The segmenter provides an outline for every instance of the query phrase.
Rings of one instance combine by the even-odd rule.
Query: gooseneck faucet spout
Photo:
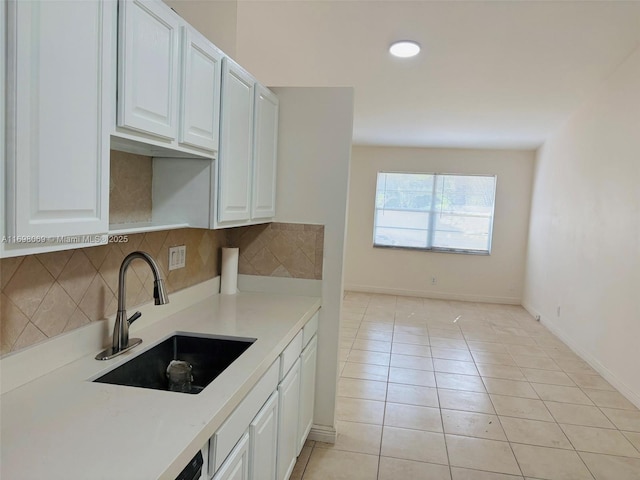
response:
[[[129,325],[141,316],[141,312],[137,312],[127,319],[126,306],[126,273],[129,266],[133,260],[140,259],[146,262],[151,269],[154,277],[154,288],[153,293],[155,305],[163,305],[169,302],[168,296],[164,282],[160,274],[160,270],[154,260],[149,254],[139,251],[135,251],[126,256],[121,265],[119,272],[118,295],[118,309],[115,321],[111,348],[105,350],[95,357],[99,360],[106,360],[114,357],[142,343],[142,340],[138,338],[129,338]]]

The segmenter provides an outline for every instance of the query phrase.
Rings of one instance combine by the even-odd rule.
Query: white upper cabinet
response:
[[[237,64],[225,57],[222,64],[222,85],[220,151],[218,165],[218,188],[217,223],[234,222],[245,222],[250,220],[251,210],[252,161],[253,157],[254,89],[255,80]]]
[[[182,26],[182,74],[181,85],[180,130],[179,140],[182,144],[214,151],[218,150],[220,94],[222,52],[213,46],[210,42],[191,27]]]
[[[10,1],[7,5],[7,97],[6,214],[5,234],[13,236],[42,236],[51,237],[102,234],[108,232],[109,154],[109,137],[112,115],[111,75],[116,15],[116,4],[110,1],[62,2]]]
[[[275,217],[277,148],[279,104],[278,98],[270,91],[257,83],[255,91],[254,153],[253,176],[253,190],[251,219],[267,219]]]
[[[220,228],[263,223],[275,216],[277,145],[279,105],[278,99],[271,91],[259,84],[245,71],[230,59],[224,58],[222,69],[222,78],[220,152],[218,162],[216,185],[218,189],[217,203],[214,209],[212,225],[216,228]]]
[[[191,156],[195,158],[213,158],[218,150],[222,52],[160,0],[120,0],[118,39],[117,126],[114,145],[117,149],[154,156],[161,151],[161,156]],[[146,153],[141,145],[149,147]]]
[[[178,47],[180,20],[169,8],[158,1],[124,0],[120,2],[118,41],[119,50],[118,61],[118,110],[117,121],[118,125],[167,139],[176,139],[177,119],[179,52]]]
[[[6,58],[6,2],[1,2],[0,7],[0,54]],[[5,85],[5,75],[6,61],[0,61],[0,112],[6,112],[5,107],[6,92]],[[5,194],[0,192],[0,237],[4,236],[6,228],[5,223]],[[5,135],[5,115],[0,114],[0,152],[6,152]],[[0,160],[0,185],[5,186],[5,173],[6,161]],[[6,243],[0,242],[0,259],[3,255],[3,247]]]

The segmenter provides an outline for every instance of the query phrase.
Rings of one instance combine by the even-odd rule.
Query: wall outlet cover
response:
[[[185,267],[186,263],[186,248],[185,244],[180,246],[172,247],[169,248],[169,260],[168,258],[169,271]]]

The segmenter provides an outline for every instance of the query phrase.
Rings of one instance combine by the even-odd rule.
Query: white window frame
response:
[[[491,174],[445,173],[429,172],[383,171],[378,171],[376,177],[376,182],[374,202],[373,239],[373,248],[397,249],[425,251],[435,252],[480,255],[491,255],[493,235],[497,186],[497,175]],[[434,205],[434,200],[436,197],[437,191],[435,187],[439,178],[444,176],[465,177],[479,177],[494,178],[494,183],[493,204],[490,215],[477,215],[480,217],[489,218],[488,245],[486,250],[455,248],[437,246],[433,246],[434,235],[435,231],[435,219],[438,212]],[[376,239],[378,210],[391,210],[388,208],[378,208],[377,204],[378,188],[378,182],[380,174],[433,175],[433,187],[431,193],[431,200],[429,210],[416,210],[416,212],[424,213],[428,213],[429,219],[427,227],[427,232],[428,238],[426,247],[422,247],[399,245],[393,245],[377,244]],[[396,211],[410,212],[412,210],[402,209]],[[466,216],[474,216],[466,213],[459,215]],[[385,228],[394,228],[392,227],[382,227]]]

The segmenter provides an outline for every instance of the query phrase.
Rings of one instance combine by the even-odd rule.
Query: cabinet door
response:
[[[21,236],[48,236],[52,237],[106,233],[108,228],[109,162],[109,139],[112,95],[109,88],[112,69],[112,43],[114,39],[116,5],[109,1],[76,2],[12,1],[8,3],[7,100],[7,213],[6,234]]]
[[[277,480],[287,480],[292,472],[295,465],[297,454],[297,440],[299,408],[300,378],[300,359],[298,359],[292,368],[282,381],[278,387],[279,401],[277,468]]]
[[[0,52],[6,55],[6,1],[0,4]],[[6,112],[5,107],[6,92],[5,87],[5,75],[6,61],[0,61],[0,112]],[[0,236],[4,236],[6,232],[5,217],[5,194],[0,193]],[[5,141],[5,114],[0,114],[0,152],[6,152]],[[0,160],[0,185],[5,186],[5,178],[6,158],[5,161]],[[0,243],[0,258],[2,258],[5,243]]]
[[[249,435],[247,431],[241,438],[215,475],[214,474],[213,480],[248,480],[249,478],[248,470],[249,464]]]
[[[253,480],[275,480],[276,476],[276,462],[278,431],[278,393],[274,392],[251,423],[249,428],[250,440],[250,445],[249,478]]]
[[[218,164],[218,193],[217,218],[218,222],[246,221],[250,219],[250,203],[252,176],[253,127],[254,79],[236,64],[225,57],[222,64],[222,89],[220,150]]]
[[[214,47],[210,42],[191,27],[182,26],[182,71],[180,112],[181,116],[179,141],[183,144],[216,152],[218,146],[220,103],[221,69],[222,53]]]
[[[120,0],[118,40],[119,50],[118,61],[118,125],[168,139],[175,139],[177,128],[178,74],[178,30],[180,23],[179,17],[160,1],[146,0]]]
[[[277,97],[265,87],[257,84],[255,94],[255,120],[254,124],[255,132],[253,178],[252,210],[251,215],[252,219],[267,219],[275,216],[276,186],[277,147],[278,127],[278,114],[279,102]]]
[[[317,351],[317,336],[314,336],[307,346],[306,346],[301,355],[301,373],[298,436],[296,455],[298,455],[302,449],[313,423],[313,416],[315,392],[316,365]]]

